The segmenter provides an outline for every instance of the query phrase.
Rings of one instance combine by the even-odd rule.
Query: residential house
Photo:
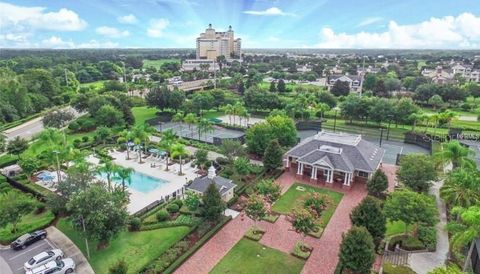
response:
[[[358,93],[361,92],[362,84],[362,80],[361,76],[340,75],[332,75],[327,77],[326,85],[329,91],[333,85],[334,85],[336,81],[342,81],[347,82],[349,83],[350,91]]]
[[[223,201],[227,202],[234,197],[234,190],[236,186],[232,180],[216,175],[216,171],[213,165],[208,169],[208,174],[205,176],[195,178],[193,181],[186,189],[202,195],[204,194],[210,184],[215,184],[221,196]]]

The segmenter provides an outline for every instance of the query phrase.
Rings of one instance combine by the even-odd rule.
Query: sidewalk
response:
[[[63,251],[65,255],[65,257],[69,257],[73,259],[76,265],[75,273],[88,274],[95,274],[95,273],[88,262],[86,258],[82,253],[78,247],[66,236],[59,230],[55,226],[51,226],[46,229],[48,237],[47,237],[50,242],[57,247]]]

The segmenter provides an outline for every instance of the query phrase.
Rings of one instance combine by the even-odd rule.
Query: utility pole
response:
[[[82,224],[84,233],[85,241],[86,248],[87,254],[88,259],[90,259],[90,255],[89,248],[88,240],[86,235],[86,231],[84,218],[82,214]]]
[[[380,137],[379,146],[382,147],[383,132],[385,130],[382,128],[379,130],[381,131],[380,134],[381,132]]]

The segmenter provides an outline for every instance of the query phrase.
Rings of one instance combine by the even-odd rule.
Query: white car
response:
[[[75,269],[75,265],[74,261],[70,258],[66,258],[61,260],[55,261],[51,261],[46,264],[42,265],[31,270],[26,272],[26,274],[68,274],[73,273]]]
[[[25,261],[24,267],[25,271],[27,271],[32,270],[32,269],[45,264],[51,261],[56,260],[60,260],[62,259],[64,254],[63,253],[60,249],[54,249],[52,250],[46,251],[39,254],[30,259],[26,262]]]

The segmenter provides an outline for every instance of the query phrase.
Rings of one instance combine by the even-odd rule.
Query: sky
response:
[[[20,0],[5,2],[0,1],[0,48],[194,48],[196,37],[211,23],[217,31],[224,31],[231,25],[237,37],[242,38],[243,48],[388,48],[411,49],[480,49],[480,0],[474,0],[300,0],[116,0],[52,0],[46,1]]]

